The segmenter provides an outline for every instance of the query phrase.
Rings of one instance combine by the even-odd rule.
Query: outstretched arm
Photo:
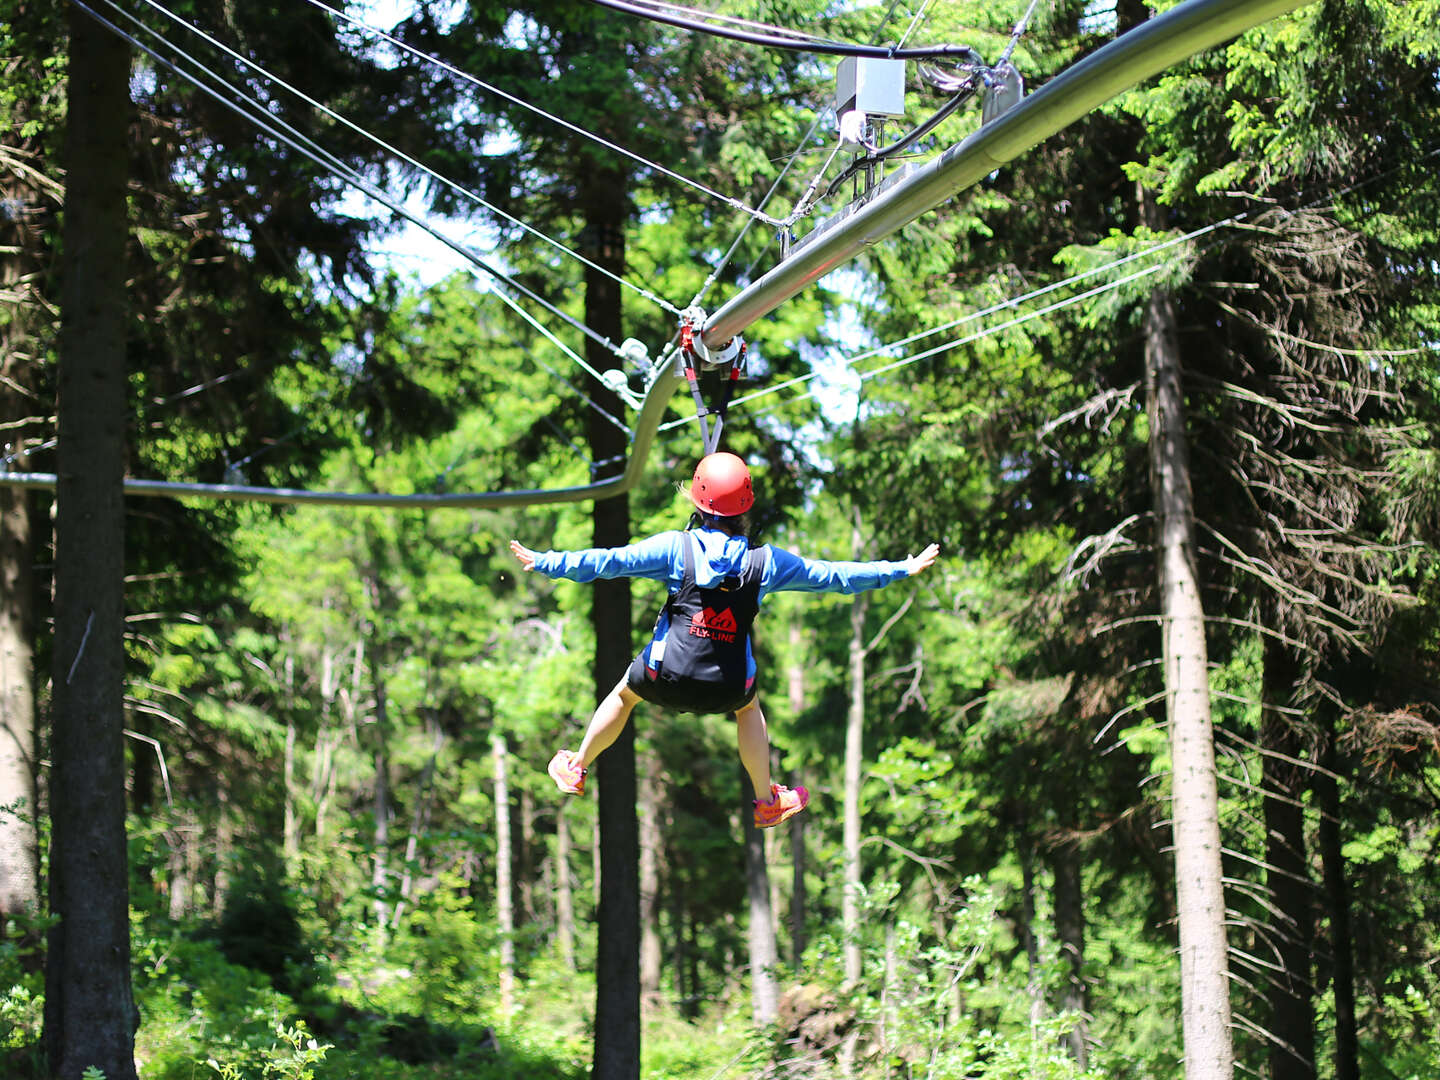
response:
[[[509,544],[510,551],[521,564],[523,569],[527,571],[533,571],[537,553],[521,544],[518,540],[512,539]]]
[[[882,587],[918,573],[932,565],[938,554],[938,545],[932,543],[919,554],[898,561],[846,562],[809,559],[780,548],[770,547],[771,556],[762,581],[762,595],[777,591],[795,591],[852,594]]]
[[[903,561],[908,575],[913,576],[930,567],[936,560],[939,550],[938,544],[932,542],[917,555],[910,556]]]
[[[623,547],[586,549],[574,551],[533,551],[516,540],[510,540],[509,549],[524,569],[554,578],[563,578],[584,584],[599,579],[626,576],[666,580],[671,573],[677,556],[680,533],[671,531]]]

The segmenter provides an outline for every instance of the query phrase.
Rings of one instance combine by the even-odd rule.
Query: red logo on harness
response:
[[[724,643],[731,643],[735,641],[738,625],[730,607],[718,612],[712,608],[706,607],[692,617],[689,633],[694,636],[698,636]]]

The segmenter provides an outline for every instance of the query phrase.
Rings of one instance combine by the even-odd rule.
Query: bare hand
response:
[[[938,544],[932,542],[917,555],[909,556],[905,561],[905,567],[908,575],[913,576],[930,567],[936,560],[939,550]]]
[[[525,571],[533,571],[537,553],[529,549],[516,540],[512,539],[509,544],[510,551],[517,558]]]

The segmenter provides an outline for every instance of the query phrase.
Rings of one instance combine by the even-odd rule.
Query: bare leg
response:
[[[766,721],[760,707],[758,693],[749,703],[736,712],[738,750],[742,764],[750,779],[757,799],[767,803],[772,801],[770,762],[770,745]]]
[[[642,699],[626,686],[626,681],[623,677],[615,688],[599,704],[586,731],[578,753],[581,767],[588,769],[595,759],[617,739],[623,730],[635,705]]]

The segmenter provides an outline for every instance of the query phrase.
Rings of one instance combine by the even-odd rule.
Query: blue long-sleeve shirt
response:
[[[584,583],[618,577],[637,577],[665,582],[672,595],[678,590],[684,575],[684,544],[689,536],[699,543],[695,561],[696,583],[702,588],[712,588],[727,575],[742,573],[750,549],[748,539],[711,528],[699,528],[688,532],[667,531],[623,547],[537,553],[533,569],[548,576]],[[771,592],[794,591],[852,594],[882,587],[908,575],[903,561],[846,562],[809,559],[769,544],[758,549],[768,552],[760,583],[759,600]],[[647,666],[657,659],[668,631],[668,616],[663,612],[645,652]],[[747,675],[753,680],[756,666],[747,638]]]

